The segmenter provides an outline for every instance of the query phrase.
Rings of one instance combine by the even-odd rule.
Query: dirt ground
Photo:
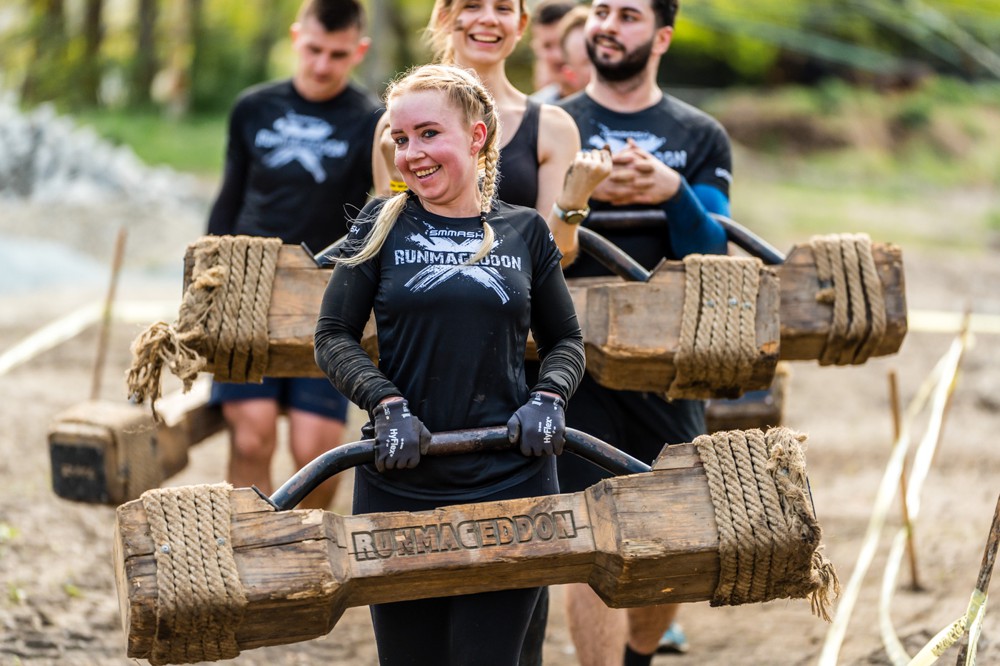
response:
[[[114,508],[64,501],[52,493],[46,433],[60,411],[89,397],[98,335],[95,327],[33,358],[0,377],[0,664],[137,664],[126,657],[111,560]],[[982,333],[966,356],[940,446],[925,486],[914,533],[921,592],[908,590],[909,572],[904,564],[892,606],[892,622],[911,654],[937,631],[964,612],[976,580],[1000,486],[1000,450],[993,438],[1000,429],[1000,366],[996,334]],[[825,535],[826,550],[845,584],[855,565],[893,437],[887,386],[887,371],[897,371],[904,405],[954,336],[913,328],[898,355],[851,368],[822,368],[810,363],[794,363],[784,424],[808,434],[809,475],[815,504]],[[705,602],[684,607],[680,618],[692,644],[686,656],[658,656],[655,664],[813,664],[818,658],[829,625],[811,615],[805,601],[780,601],[762,605],[713,609]],[[17,246],[38,253],[0,287],[0,353],[71,309],[102,298],[111,233],[105,233],[88,247],[58,263],[69,274],[74,261],[91,261],[88,280],[47,280],[46,246]],[[974,255],[904,249],[909,310],[960,310],[968,304],[977,312],[1000,315],[1000,249]],[[374,664],[375,655],[367,608],[350,609],[328,636],[308,643],[249,651],[234,661],[240,664]],[[900,521],[896,500],[852,618],[840,655],[839,664],[887,664],[879,636],[877,602],[889,542]],[[155,251],[161,261],[154,273],[130,270],[118,289],[121,302],[179,298],[180,247],[159,240],[143,243],[141,232],[130,242]],[[139,324],[114,324],[100,397],[124,401],[123,375]],[[189,467],[168,482],[172,485],[220,481],[227,442],[217,436],[193,448]],[[545,664],[568,666],[577,662],[567,632],[560,588],[554,588]],[[980,664],[1000,663],[1000,615],[995,608],[987,616],[979,648]],[[17,209],[0,224],[0,245],[25,242],[31,211]],[[150,226],[173,224],[179,237],[198,224],[158,210]],[[350,504],[345,483],[334,507],[344,513]],[[274,475],[282,481],[291,471],[284,459]],[[938,663],[954,663],[957,651],[953,647]],[[924,421],[918,421],[914,439],[921,435]],[[46,215],[68,215],[48,208]]]

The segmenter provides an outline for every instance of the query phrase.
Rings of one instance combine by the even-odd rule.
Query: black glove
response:
[[[512,443],[517,442],[520,437],[520,451],[527,456],[539,456],[547,454],[561,454],[565,440],[565,432],[566,426],[563,400],[556,396],[535,392],[527,403],[520,407],[508,421],[508,437]]]
[[[430,441],[431,434],[418,418],[410,413],[406,400],[397,400],[380,404],[375,408],[373,417],[376,445],[376,466],[378,470],[412,468],[418,464],[420,457],[420,446]]]

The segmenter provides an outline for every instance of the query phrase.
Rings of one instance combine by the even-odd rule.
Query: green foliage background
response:
[[[684,0],[671,48],[660,73],[660,83],[672,93],[700,105],[721,120],[733,138],[735,174],[733,209],[735,217],[779,245],[818,233],[865,230],[877,239],[976,249],[1000,239],[1000,45],[1000,0]],[[226,112],[240,90],[261,80],[287,76],[293,67],[288,32],[300,0],[151,0],[159,13],[155,44],[145,55],[155,55],[160,74],[151,101],[128,87],[137,64],[135,0],[104,0],[104,35],[98,55],[88,59],[82,28],[83,9],[95,0],[64,0],[64,24],[54,24],[44,13],[51,0],[10,0],[0,7],[0,89],[31,92],[21,99],[25,106],[48,101],[117,142],[130,145],[144,161],[218,178],[224,149]],[[356,77],[377,93],[394,74],[429,58],[420,37],[432,4],[431,0],[366,0],[375,44]],[[507,65],[510,79],[527,91],[532,59],[525,39]],[[96,67],[102,91],[96,102],[81,93],[80,81]],[[180,98],[162,91],[168,71],[183,72]],[[185,8],[201,7],[196,21],[185,20]]]
[[[670,54],[660,78],[663,84],[706,87],[815,82],[832,77],[866,83],[925,70],[969,79],[1000,79],[1000,0],[684,0]],[[129,94],[128,83],[140,50],[155,55],[162,72],[174,68],[187,72],[187,95],[182,112],[224,111],[240,89],[265,79],[287,75],[290,67],[287,30],[295,16],[300,0],[151,0],[158,13],[156,46],[135,44],[137,0],[8,0],[0,10],[0,86],[25,91],[26,104],[50,101],[65,109],[134,105],[145,96]],[[377,91],[396,73],[429,57],[419,38],[432,6],[432,0],[366,0],[374,48],[358,76]],[[87,57],[82,16],[94,2],[102,6],[103,38],[98,55]],[[530,79],[531,58],[525,39],[509,65],[511,79],[524,86]],[[80,80],[94,71],[102,83],[97,103],[81,95]],[[51,6],[63,6],[63,17],[54,23]],[[168,107],[161,95],[155,104]]]

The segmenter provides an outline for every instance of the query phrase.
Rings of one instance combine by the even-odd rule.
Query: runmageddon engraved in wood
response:
[[[352,555],[356,561],[371,560],[514,545],[537,541],[550,541],[554,539],[574,539],[578,533],[573,511],[563,510],[526,515],[502,516],[457,522],[446,522],[412,525],[368,531],[356,531],[351,533]]]

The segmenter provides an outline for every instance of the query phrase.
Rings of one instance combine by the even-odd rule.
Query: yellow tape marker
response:
[[[966,613],[944,628],[927,643],[913,658],[909,663],[909,666],[926,666],[933,663],[964,634],[966,630],[975,620],[985,606],[987,594],[977,589],[972,594]],[[974,654],[974,649],[970,643],[970,654]]]

